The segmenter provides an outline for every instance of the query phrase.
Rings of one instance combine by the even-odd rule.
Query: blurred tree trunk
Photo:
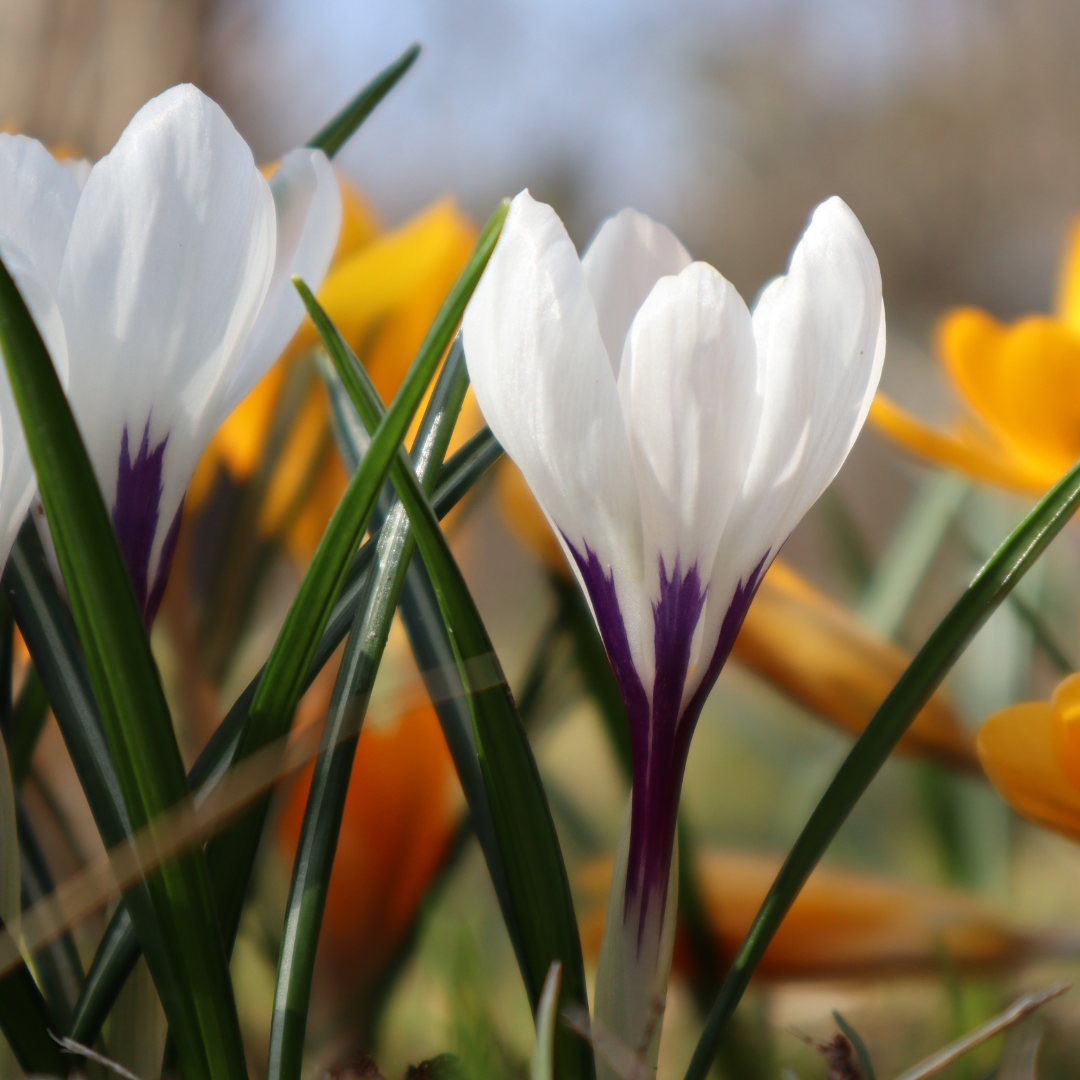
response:
[[[0,127],[25,132],[53,145],[65,144],[80,155],[96,158],[107,152],[136,110],[149,98],[175,83],[196,80],[201,30],[214,0],[0,0]]]

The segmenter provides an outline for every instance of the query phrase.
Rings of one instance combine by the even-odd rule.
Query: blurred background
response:
[[[1002,318],[1051,309],[1068,230],[1080,207],[1080,7],[1072,0],[711,0],[547,0],[396,0],[0,0],[0,124],[92,158],[107,152],[139,104],[176,81],[194,80],[225,108],[262,162],[305,140],[365,81],[415,40],[425,47],[420,62],[337,159],[387,230],[446,194],[479,223],[500,197],[525,188],[554,205],[581,247],[607,215],[629,204],[669,224],[695,256],[717,265],[749,301],[785,263],[811,209],[829,194],[842,195],[862,221],[881,262],[890,333],[883,386],[902,403],[935,420],[952,416],[956,404],[933,356],[933,324],[951,306],[972,303]],[[829,861],[928,885],[961,887],[1019,920],[1059,928],[1080,925],[1080,859],[1073,844],[1018,823],[986,784],[896,762],[885,770],[837,841]],[[528,1051],[528,1009],[479,859],[470,848],[416,929],[418,943],[380,1021],[379,1058],[387,1077],[442,1049],[465,1049],[497,1071]],[[685,792],[687,813],[704,843],[782,854],[851,742],[736,663],[723,676],[695,739]],[[772,1049],[768,1076],[792,1062],[803,1076],[824,1075],[824,1065],[787,1028],[830,1035],[834,1007],[857,1020],[889,1071],[986,1016],[1027,979],[961,979],[945,960],[921,980],[799,981],[750,997],[744,1025]],[[931,479],[931,473],[868,429],[839,478],[787,545],[787,560],[835,600],[856,608],[906,512]],[[590,703],[554,693],[536,743],[562,834],[578,869],[614,843],[626,794]],[[553,605],[546,569],[504,527],[487,500],[454,535],[516,689]],[[1058,674],[1038,651],[1030,624],[1006,608],[990,622],[948,681],[957,710],[971,728],[1011,701],[1046,695]],[[967,492],[963,528],[941,543],[940,557],[889,637],[916,648],[1030,501],[980,488]],[[1069,657],[1080,656],[1076,620],[1080,540],[1071,528],[1027,585]],[[680,1076],[701,1021],[690,993],[674,987],[666,1030],[661,1076]],[[258,959],[259,929],[237,957],[256,1028],[272,994],[274,934]],[[1054,1013],[1050,1058],[1067,1060],[1077,1046],[1080,1008],[1065,1001]],[[269,868],[269,911],[285,887]]]

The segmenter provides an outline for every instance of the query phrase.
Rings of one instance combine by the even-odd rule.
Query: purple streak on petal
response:
[[[623,618],[618,602],[612,573],[606,573],[594,552],[585,543],[583,556],[563,534],[580,572],[590,599],[604,645],[627,710],[632,744],[636,748],[648,739],[649,706],[646,693],[633,661]],[[635,748],[635,759],[639,756]]]
[[[137,454],[132,462],[127,425],[123,430],[118,465],[116,496],[112,512],[112,518],[121,550],[130,574],[138,602],[148,627],[153,615],[149,608],[149,565],[158,523],[162,490],[162,464],[168,436],[151,451],[149,444],[149,422],[148,418]]]
[[[731,651],[750,605],[754,598],[771,560],[771,550],[765,553],[745,580],[740,580],[721,624],[718,641],[705,673],[697,689],[684,710],[680,722],[680,730],[686,728],[684,739],[688,750],[691,735],[704,704]]]
[[[670,576],[661,556],[659,568],[660,597],[653,606],[655,674],[651,704],[633,660],[612,574],[605,571],[595,553],[585,544],[583,555],[564,535],[587,590],[612,668],[627,708],[633,759],[633,780],[630,846],[624,911],[628,916],[637,901],[639,948],[653,901],[665,905],[676,827],[680,791],[692,733],[705,702],[727,658],[772,554],[767,551],[745,581],[740,581],[721,623],[718,640],[702,681],[684,709],[682,703],[694,633],[704,608],[708,586],[703,587],[696,563],[684,575],[678,557]]]
[[[627,913],[638,898],[644,900],[636,908],[642,913],[638,929],[639,945],[650,898],[656,896],[661,904],[659,915],[662,922],[685,754],[678,740],[682,696],[688,672],[693,638],[706,598],[707,586],[703,588],[696,563],[684,575],[677,556],[670,577],[662,556],[659,561],[660,598],[653,606],[655,674],[648,737],[643,752],[635,746],[628,876],[625,901]]]
[[[163,541],[152,588],[150,590],[144,609],[144,618],[148,627],[152,624],[160,606],[165,590],[179,534],[184,502],[183,498]]]

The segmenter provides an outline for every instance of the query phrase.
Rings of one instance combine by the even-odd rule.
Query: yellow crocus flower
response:
[[[970,414],[948,431],[933,427],[903,409],[879,392],[869,415],[878,428],[917,455],[992,484],[1024,492],[1044,492],[1080,457],[1080,220],[1073,228],[1061,280],[1055,316],[1032,315],[1006,325],[981,310],[961,307],[944,315],[936,335],[937,351],[949,376]]]
[[[862,731],[912,658],[900,647],[881,638],[840,605],[805,580],[782,559],[777,559],[766,574],[737,637],[732,656],[823,718],[856,735]],[[899,749],[971,771],[979,770],[972,740],[943,692],[935,692],[901,741]],[[569,576],[570,572],[556,538],[516,467],[508,460],[501,465],[497,480],[501,511],[516,536],[556,572]]]
[[[984,723],[977,736],[978,753],[986,774],[1001,795],[1017,813],[1029,820],[1080,841],[1080,674],[1072,674],[1058,685],[1049,701],[1027,702],[1011,706],[993,715]]]
[[[319,292],[319,300],[368,369],[383,398],[389,401],[400,383],[438,309],[469,257],[477,231],[449,199],[440,200],[395,230],[379,234],[376,219],[353,186],[341,178],[344,212],[342,231],[334,261]],[[347,483],[346,471],[329,437],[329,404],[325,388],[315,379],[291,429],[268,488],[257,527],[265,537],[283,533],[287,549],[300,562],[309,559]],[[200,463],[188,495],[188,506],[197,506],[207,497],[219,469],[224,468],[237,482],[250,478],[262,457],[290,367],[304,358],[319,342],[314,326],[306,319],[285,354],[221,427]]]

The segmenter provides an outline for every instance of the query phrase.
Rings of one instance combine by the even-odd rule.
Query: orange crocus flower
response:
[[[944,315],[936,334],[936,347],[946,372],[967,409],[967,415],[949,430],[937,429],[911,414],[879,392],[869,414],[878,428],[921,458],[952,468],[983,481],[1022,492],[1042,493],[1080,457],[1080,221],[1073,227],[1060,285],[1055,315],[1032,315],[1006,325],[981,310],[961,307]]]
[[[1080,674],[1073,674],[1059,683],[1050,700],[1015,704],[993,715],[982,726],[977,737],[977,750],[985,772],[1002,797],[1023,817],[1080,842]]]
[[[777,558],[765,576],[733,648],[732,656],[822,717],[855,734],[860,733],[911,660],[903,649],[879,637],[849,612],[797,574],[788,564]],[[900,749],[969,770],[979,769],[972,740],[943,692],[935,693],[902,739]],[[501,465],[497,483],[501,510],[514,533],[549,566],[568,577],[570,573],[557,540],[516,467],[508,461]]]
[[[932,971],[939,969],[944,955],[961,968],[993,967],[1020,961],[1038,948],[1038,940],[1015,929],[1000,915],[969,895],[943,889],[918,886],[858,872],[820,867],[813,872],[769,946],[754,976],[762,980],[822,979],[899,970]],[[706,914],[723,955],[734,956],[783,862],[780,857],[762,853],[701,849],[696,865]],[[581,923],[582,943],[587,956],[598,956],[606,908],[603,901],[611,872],[610,858],[589,864],[578,883],[594,904]],[[685,973],[693,966],[685,944],[677,940],[674,967]]]

